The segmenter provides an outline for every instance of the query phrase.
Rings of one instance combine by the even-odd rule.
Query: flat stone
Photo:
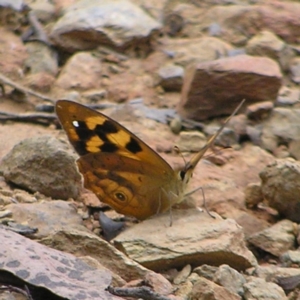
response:
[[[174,267],[182,267],[189,263],[193,266],[198,266],[204,263],[215,265],[227,264],[236,269],[241,270],[256,265],[256,260],[252,253],[245,246],[243,231],[232,219],[223,220],[218,218],[214,219],[207,214],[194,209],[182,210],[184,209],[173,209],[173,225],[169,227],[170,219],[169,213],[160,215],[146,220],[123,232],[114,239],[114,245],[132,259],[138,262],[144,266],[153,270],[159,270]]]

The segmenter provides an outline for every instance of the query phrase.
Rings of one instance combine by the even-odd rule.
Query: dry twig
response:
[[[24,93],[25,94],[33,95],[34,96],[50,102],[54,104],[56,101],[52,98],[42,94],[34,91],[31,89],[25,87],[15,82],[4,75],[5,74],[0,73],[0,84],[2,87],[2,92],[4,92],[4,90],[3,85],[7,85],[12,87]]]
[[[145,300],[170,300],[170,298],[166,297],[155,292],[148,287],[145,286],[133,288],[121,288],[109,286],[108,285],[107,290],[112,294],[118,296],[124,297],[141,298]]]
[[[52,113],[53,114],[47,113],[32,113],[16,114],[5,112],[1,112],[0,110],[0,121],[8,121],[8,120],[25,122],[29,122],[41,124],[48,124],[57,119],[57,118],[56,114]]]

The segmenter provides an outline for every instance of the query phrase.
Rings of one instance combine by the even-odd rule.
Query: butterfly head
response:
[[[184,190],[186,186],[187,186],[193,174],[194,167],[189,163],[186,164],[183,169],[179,170],[178,171],[178,179],[182,184]]]

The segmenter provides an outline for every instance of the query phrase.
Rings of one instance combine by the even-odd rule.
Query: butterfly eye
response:
[[[186,173],[185,171],[181,171],[180,170],[179,175],[182,181],[183,180],[184,180]]]
[[[120,201],[126,201],[127,198],[125,194],[121,192],[116,192],[114,195],[115,198]]]

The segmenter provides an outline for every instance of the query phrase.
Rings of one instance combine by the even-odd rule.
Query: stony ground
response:
[[[0,78],[2,90],[0,102],[0,232],[0,295],[1,299],[123,299],[132,298],[155,299],[299,299],[300,269],[299,235],[300,147],[300,88],[300,4],[296,1],[165,1],[98,1],[94,0],[44,1],[9,3],[0,0],[1,23]],[[122,124],[148,144],[175,168],[179,168],[204,146],[207,140],[244,98],[246,102],[217,139],[215,148],[209,150],[196,168],[188,191],[203,187],[172,209],[172,227],[169,212],[139,222],[116,212],[103,203],[91,192],[84,189],[75,162],[77,156],[60,127],[54,111],[54,104],[57,99],[68,99],[96,108]],[[173,149],[176,144],[181,153]]]

